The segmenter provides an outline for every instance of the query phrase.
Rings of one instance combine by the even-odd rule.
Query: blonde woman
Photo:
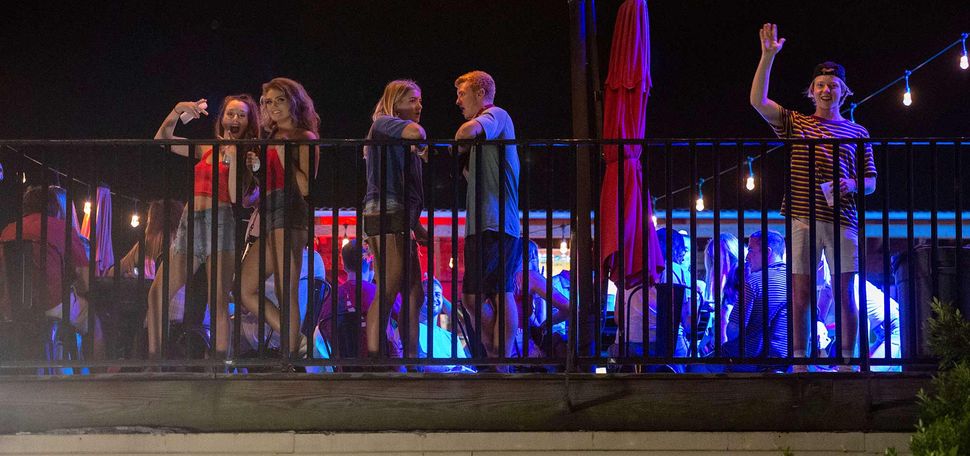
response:
[[[417,356],[418,336],[418,315],[425,298],[416,244],[411,232],[421,241],[428,236],[418,220],[423,207],[422,160],[426,155],[426,148],[392,144],[365,146],[367,189],[364,201],[364,227],[370,252],[374,254],[375,276],[379,290],[367,315],[367,347],[371,357],[379,356],[380,331],[386,328],[392,306],[397,295],[408,295],[409,312],[407,356]],[[426,139],[425,129],[419,124],[422,108],[421,88],[412,80],[394,80],[387,84],[372,116],[373,123],[366,138],[373,140],[415,140]],[[382,182],[382,166],[385,178]]]

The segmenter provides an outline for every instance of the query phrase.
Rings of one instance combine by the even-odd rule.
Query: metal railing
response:
[[[0,221],[13,233],[4,238],[3,328],[0,373],[64,372],[55,369],[211,369],[239,372],[298,368],[316,372],[395,369],[418,365],[420,370],[466,372],[510,365],[521,371],[639,371],[644,367],[687,366],[687,370],[707,371],[749,365],[785,370],[789,365],[859,365],[864,372],[876,366],[916,368],[933,363],[922,331],[930,296],[941,296],[970,314],[970,252],[964,245],[961,171],[968,138],[877,139],[816,140],[704,139],[626,140],[408,141],[322,140],[276,144],[266,141],[144,141],[140,140],[0,141],[9,204]],[[858,209],[858,300],[883,320],[877,329],[859,308],[859,354],[843,358],[842,282],[832,281],[834,327],[819,326],[818,293],[809,293],[809,356],[794,359],[792,270],[785,273],[786,357],[768,357],[769,318],[761,319],[762,354],[745,353],[747,325],[738,324],[738,352],[727,356],[718,328],[723,326],[722,304],[736,298],[735,312],[746,316],[744,240],[753,232],[783,231],[787,259],[792,259],[792,217],[777,214],[783,199],[791,202],[791,144],[806,145],[810,170],[822,162],[824,147],[864,149],[871,145],[878,176],[875,194],[850,196]],[[207,241],[206,273],[217,278],[229,260],[233,277],[228,352],[219,351],[220,327],[187,320],[190,306],[206,308],[209,322],[222,320],[221,312],[204,295],[219,295],[218,280],[209,280],[200,299],[191,253],[168,267],[175,238],[162,235],[159,259],[161,296],[172,294],[172,269],[185,268],[185,314],[181,329],[171,325],[170,305],[160,305],[160,350],[153,357],[144,352],[144,320],[153,281],[146,277],[146,255],[139,255],[128,277],[119,265],[106,276],[87,260],[87,291],[61,279],[60,302],[86,298],[88,310],[83,326],[72,313],[84,304],[61,306],[59,318],[43,313],[51,304],[37,295],[38,283],[49,280],[49,249],[61,250],[61,277],[72,277],[74,220],[68,209],[60,246],[50,238],[51,215],[40,212],[38,236],[31,235],[21,202],[29,183],[45,187],[60,182],[70,203],[94,197],[96,184],[105,183],[115,192],[113,240],[117,253],[133,243],[147,251],[145,224],[128,231],[119,221],[131,211],[144,215],[150,200],[175,198],[185,201],[184,221],[174,220],[163,210],[162,233],[182,224],[188,252],[201,238]],[[404,237],[403,265],[423,251],[423,295],[433,297],[437,278],[452,306],[439,314],[432,305],[414,306],[408,293],[402,293],[399,313],[380,321],[378,356],[369,356],[361,338],[365,297],[373,291],[378,308],[387,309],[387,243],[378,242],[376,287],[356,279],[347,302],[340,302],[342,262],[337,236],[363,238],[367,176],[364,147],[377,147],[379,180],[386,183],[394,145],[430,147],[422,169],[423,208],[414,208],[429,236],[421,248],[412,248],[411,226]],[[498,277],[516,276],[518,325],[511,329],[505,318],[507,296],[502,292],[491,306],[464,306],[459,292],[468,219],[482,220],[482,204],[465,213],[467,154],[456,153],[462,146],[473,150],[478,171],[490,153],[515,145],[519,182],[498,186],[495,204],[500,208],[512,197],[519,205],[521,261],[507,265],[509,250],[497,249]],[[224,236],[213,212],[204,233],[196,232],[198,189],[192,190],[197,161],[171,154],[173,146],[232,147],[255,152],[262,166],[251,175],[245,166],[234,166],[231,259],[210,254]],[[653,278],[645,266],[636,277],[617,262],[618,283],[608,284],[599,249],[606,230],[616,230],[620,253],[632,248],[623,234],[631,215],[622,199],[632,192],[641,194],[641,232],[665,227],[662,276]],[[256,206],[264,239],[283,243],[260,242],[245,255],[256,255],[258,310],[246,313],[242,305],[247,210],[241,208],[251,177],[264,184],[271,161],[280,157],[282,204],[261,190]],[[716,239],[725,232],[741,240],[732,288],[700,293],[702,234]],[[619,147],[616,187],[617,226],[603,226],[601,207],[576,196],[601,194],[605,147]],[[305,290],[293,301],[289,287],[274,286],[277,306],[266,299],[267,268],[281,269],[278,284],[292,284],[300,246],[290,244],[306,235]],[[483,318],[494,322],[499,342],[518,331],[515,351],[487,357],[482,349]],[[672,250],[676,230],[686,230],[689,280],[677,286]],[[212,159],[206,206],[219,207],[223,161]],[[379,185],[379,240],[394,221],[386,185]],[[309,155],[309,194],[304,198],[294,180],[299,154]],[[424,313],[423,355],[410,348],[415,310]],[[808,188],[841,180],[842,166],[834,166],[831,177],[808,172]],[[818,265],[816,224],[809,223],[809,265]],[[864,188],[865,154],[855,154],[856,188]],[[102,353],[92,349],[96,324],[108,329]],[[325,281],[315,281],[314,251],[328,264]],[[538,281],[530,274],[530,240],[538,243]],[[710,277],[722,277],[722,249],[714,248]],[[81,341],[73,356],[56,356],[49,348]],[[885,341],[882,355],[869,356],[869,335]],[[765,292],[755,304],[767,316],[776,305]],[[268,305],[278,309],[279,329],[266,328]],[[307,350],[295,350],[288,335],[302,330]],[[418,188],[412,174],[401,173],[400,189]],[[884,297],[870,309],[869,279]],[[88,241],[90,259],[104,240],[92,233]],[[836,278],[846,266],[836,254],[829,265]],[[755,171],[755,191],[744,189],[748,170]],[[815,219],[817,204],[815,192],[809,192],[810,219]],[[573,245],[555,259],[557,239]],[[650,242],[639,254],[643,265],[650,265]],[[640,313],[639,331],[631,331],[629,315]],[[627,310],[625,321],[613,322],[617,306]],[[569,315],[556,315],[556,292],[568,302],[557,302]],[[403,283],[414,283],[411,269],[403,268]],[[761,290],[769,290],[768,274],[759,274]],[[367,260],[362,242],[351,255]],[[569,269],[568,281],[555,277],[558,268]],[[281,237],[271,237],[276,222],[282,223]],[[681,333],[687,352],[675,352]],[[835,337],[825,357],[822,341]],[[498,210],[498,226],[505,226],[505,211]],[[283,336],[272,350],[270,333]],[[34,236],[35,251],[21,247]],[[834,198],[835,214],[846,201]],[[97,233],[97,217],[92,217],[90,232]],[[700,197],[711,209],[694,207]],[[763,248],[761,264],[768,265],[768,252]],[[895,337],[901,341],[898,352],[891,349]],[[255,346],[245,355],[247,336]],[[646,215],[652,202],[656,221]],[[486,246],[475,236],[477,252]],[[835,252],[843,238],[834,236]],[[832,221],[838,232],[841,216]]]

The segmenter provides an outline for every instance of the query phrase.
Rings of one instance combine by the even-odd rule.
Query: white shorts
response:
[[[793,274],[805,274],[812,275],[816,274],[817,265],[810,265],[810,241],[809,222],[804,219],[793,217],[791,238],[792,248],[792,258],[789,262]],[[858,234],[857,229],[840,226],[840,273],[858,272]],[[816,262],[821,261],[823,252],[834,275],[835,273],[835,249],[834,224],[829,222],[816,221],[815,258]]]

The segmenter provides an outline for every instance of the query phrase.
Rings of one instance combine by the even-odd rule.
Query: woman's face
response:
[[[268,113],[271,120],[276,124],[280,124],[290,119],[290,101],[286,95],[281,91],[275,88],[270,88],[265,92],[261,98],[262,109]]]
[[[226,106],[221,121],[224,133],[227,138],[239,139],[247,130],[249,121],[249,107],[243,102],[239,100],[232,100]]]
[[[420,90],[414,89],[409,89],[403,98],[394,105],[395,116],[405,120],[410,120],[415,122],[419,122],[422,109],[422,100]]]

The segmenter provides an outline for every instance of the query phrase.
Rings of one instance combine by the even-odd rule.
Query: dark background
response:
[[[0,100],[4,100],[0,139],[150,138],[175,102],[208,97],[213,110],[224,95],[241,92],[259,94],[261,83],[280,75],[304,82],[322,118],[320,135],[324,138],[361,138],[366,134],[373,106],[387,80],[404,77],[416,79],[424,91],[423,123],[432,137],[450,138],[462,120],[454,102],[454,77],[472,69],[485,69],[497,79],[497,102],[512,114],[519,138],[571,138],[568,15],[566,0],[490,1],[369,1],[259,2],[160,2],[78,5],[45,2],[8,9],[0,20]],[[775,62],[770,97],[787,107],[810,113],[813,106],[801,93],[809,83],[813,65],[826,59],[843,63],[855,102],[898,77],[970,30],[970,7],[964,2],[886,2],[652,1],[650,5],[653,90],[649,99],[647,138],[770,137],[772,132],[747,102],[751,79],[760,54],[757,30],[766,21],[777,22],[787,43]],[[959,45],[911,76],[914,105],[903,107],[901,83],[858,108],[856,118],[875,137],[966,136],[970,117],[970,72],[958,69]],[[187,192],[184,160],[144,148],[21,148],[26,152],[88,181],[107,181],[115,191],[145,199]],[[597,4],[601,78],[605,81],[614,19],[619,1],[599,0]],[[212,118],[178,127],[176,134],[192,138],[211,138]],[[352,176],[353,152],[326,161],[325,172]],[[352,183],[340,182],[336,206],[355,206]],[[881,170],[880,183],[901,181],[905,162]],[[450,198],[451,176],[442,169],[434,187]],[[569,153],[553,156],[560,177],[568,178]],[[775,199],[782,191],[778,170],[766,183]],[[317,189],[318,205],[332,206],[331,189]],[[1,182],[4,208],[11,202],[12,178]],[[662,173],[648,176],[654,194],[663,189]],[[691,181],[680,167],[673,181],[674,189]],[[934,176],[925,159],[918,159],[919,175]],[[784,162],[773,158],[767,169],[783,169]],[[702,155],[700,174],[711,165]],[[687,207],[685,194],[674,205]],[[13,156],[7,149],[0,160]]]

